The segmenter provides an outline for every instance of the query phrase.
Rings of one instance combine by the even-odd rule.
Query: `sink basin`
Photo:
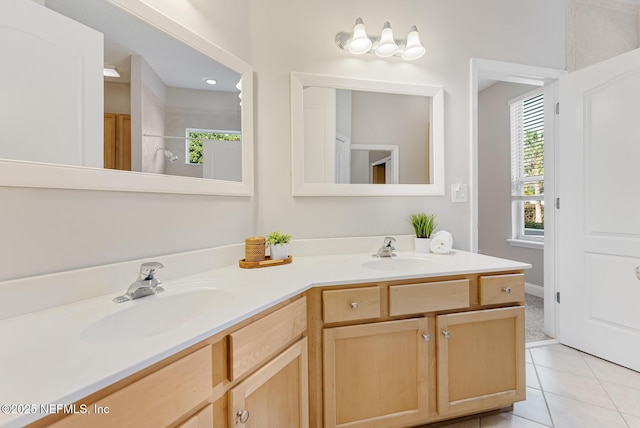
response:
[[[376,258],[362,264],[362,267],[369,269],[384,271],[420,270],[438,266],[439,264],[432,260],[422,257],[402,256],[404,257],[380,258]]]
[[[232,293],[207,286],[173,286],[164,292],[120,304],[113,303],[123,308],[119,311],[112,313],[90,324],[82,333],[82,339],[89,342],[110,343],[116,343],[139,340],[158,335],[180,326],[193,319],[209,311],[219,311],[229,305],[236,298]]]

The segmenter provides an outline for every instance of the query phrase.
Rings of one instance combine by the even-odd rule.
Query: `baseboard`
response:
[[[544,298],[544,288],[545,287],[534,284],[526,282],[525,283],[525,293],[528,294],[538,297],[545,299]]]

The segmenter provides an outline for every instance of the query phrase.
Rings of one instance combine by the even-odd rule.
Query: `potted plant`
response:
[[[417,213],[419,214],[411,214],[409,220],[414,229],[416,235],[415,242],[415,251],[425,253],[430,252],[430,246],[431,236],[437,225],[434,214]]]
[[[291,235],[284,234],[279,231],[274,231],[269,233],[266,237],[266,243],[270,248],[270,259],[275,260],[287,259],[289,255],[289,244],[291,239]]]

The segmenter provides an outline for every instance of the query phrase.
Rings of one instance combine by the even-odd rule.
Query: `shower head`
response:
[[[158,151],[163,151],[164,156],[168,158],[170,162],[174,162],[178,160],[179,158],[179,157],[175,155],[170,151],[165,149],[161,147],[156,150]]]

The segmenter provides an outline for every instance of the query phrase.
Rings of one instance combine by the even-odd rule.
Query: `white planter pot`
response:
[[[431,252],[430,248],[431,238],[414,238],[414,248],[416,252],[423,253],[427,253]]]
[[[270,256],[271,260],[276,260],[287,259],[289,254],[289,245],[287,244],[279,244],[277,245],[270,245]]]

